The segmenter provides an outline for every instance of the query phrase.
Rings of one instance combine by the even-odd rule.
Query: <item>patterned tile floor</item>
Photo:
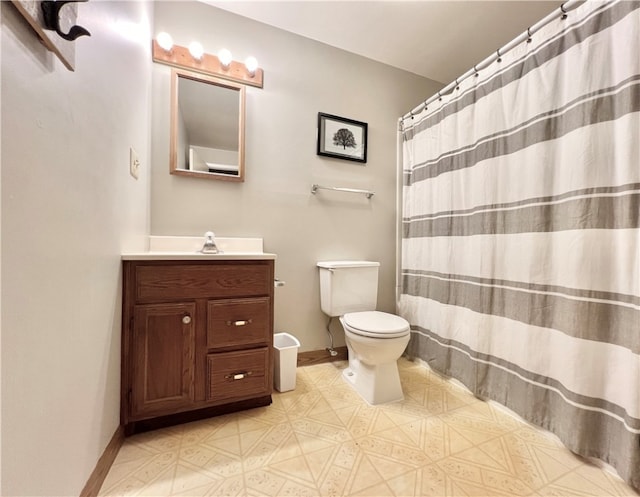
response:
[[[399,365],[405,396],[405,401],[374,407],[364,402],[340,376],[345,362],[309,366],[297,369],[297,385],[294,391],[274,394],[271,406],[136,435],[126,440],[101,489],[101,496],[508,496],[640,496],[611,473],[592,465],[568,451],[554,437],[516,419],[491,403],[482,402],[462,388],[443,379],[420,364],[401,359]]]

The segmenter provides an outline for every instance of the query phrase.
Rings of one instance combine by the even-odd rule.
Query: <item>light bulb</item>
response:
[[[218,56],[219,59],[221,64],[225,69],[229,67],[229,66],[232,61],[232,55],[230,51],[226,49],[223,49],[219,51]]]
[[[199,60],[202,58],[204,52],[203,47],[199,42],[195,41],[194,41],[188,46],[190,54],[196,59]]]
[[[258,62],[256,58],[252,56],[249,56],[245,61],[245,65],[250,76],[254,76],[257,68],[258,68]]]
[[[161,32],[157,35],[156,40],[159,46],[166,51],[170,51],[173,45],[173,41],[171,36],[167,33],[165,32]]]

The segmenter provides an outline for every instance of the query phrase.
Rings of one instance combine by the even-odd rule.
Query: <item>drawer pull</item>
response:
[[[191,322],[191,317],[189,315],[185,315],[182,319],[182,323],[185,324],[190,324]]]
[[[243,379],[247,377],[252,375],[252,371],[246,371],[248,372],[243,372],[232,374],[225,375],[225,379],[234,381]]]
[[[227,326],[232,326],[232,325],[237,327],[242,326],[253,323],[252,322],[251,318],[247,320],[246,320],[226,321]]]

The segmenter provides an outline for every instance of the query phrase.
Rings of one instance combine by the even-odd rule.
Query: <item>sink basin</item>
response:
[[[221,253],[215,254],[200,252],[204,243],[204,237],[176,236],[149,236],[149,252],[126,253],[122,255],[122,260],[187,260],[210,259],[215,260],[262,259],[275,259],[276,255],[263,252],[263,238],[216,237],[215,242]]]

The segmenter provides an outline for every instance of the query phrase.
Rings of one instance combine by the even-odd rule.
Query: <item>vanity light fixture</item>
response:
[[[221,49],[217,56],[205,53],[202,45],[194,40],[188,47],[173,45],[170,34],[162,32],[152,42],[152,57],[153,61],[175,67],[194,71],[208,75],[260,88],[263,88],[263,70],[258,67],[258,63],[255,57],[248,57],[244,63],[232,60],[231,52],[227,49]]]
[[[202,59],[204,52],[203,46],[198,42],[197,41],[193,41],[189,46],[189,51],[193,58],[199,61],[200,60]]]
[[[157,43],[160,47],[167,52],[170,52],[173,46],[173,42],[172,38],[168,33],[164,32],[159,32],[156,38]]]
[[[219,51],[218,56],[218,57],[223,68],[223,69],[228,70],[232,61],[232,56],[231,52],[227,49],[224,48]]]

